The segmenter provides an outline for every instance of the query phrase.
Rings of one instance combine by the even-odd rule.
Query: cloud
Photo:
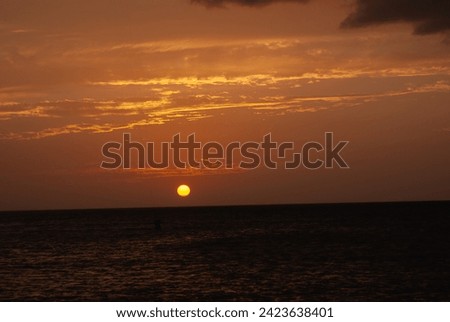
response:
[[[413,33],[422,35],[450,31],[450,1],[446,0],[431,0],[427,1],[421,0],[356,0],[356,6],[354,11],[348,15],[346,19],[341,24],[341,28],[357,28],[380,24],[399,22],[408,22],[414,24],[415,28]],[[200,4],[209,7],[224,7],[228,4],[234,4],[252,7],[260,7],[271,4],[284,2],[303,3],[307,3],[311,0],[191,0],[191,2]]]
[[[191,0],[192,2],[201,4],[210,7],[222,7],[226,5],[227,4],[237,4],[247,6],[261,6],[268,5],[273,3],[282,2],[290,2],[305,3],[309,1],[310,0]]]
[[[13,102],[0,103],[0,142],[7,140],[33,140],[65,135],[109,133],[172,123],[175,127],[182,119],[189,122],[212,117],[219,117],[232,110],[245,110],[252,111],[257,115],[286,115],[292,113],[312,113],[335,109],[352,108],[372,102],[398,97],[431,93],[440,93],[445,94],[450,92],[450,80],[448,76],[437,79],[434,75],[417,78],[411,75],[405,82],[406,74],[399,70],[396,78],[391,74],[372,74],[365,71],[354,72],[349,79],[346,74],[336,74],[337,78],[330,78],[326,75],[310,75],[311,79],[321,80],[317,83],[307,84],[308,78],[273,78],[269,86],[262,87],[244,83],[234,84],[229,92],[217,91],[212,88],[203,88],[200,92],[195,89],[186,89],[186,91],[176,91],[164,90],[160,92],[161,96],[152,98],[140,97],[119,99],[108,101],[85,99],[78,101],[68,100],[39,102],[34,104]],[[372,92],[367,91],[368,86],[374,87]],[[224,87],[220,83],[219,88]]]
[[[346,28],[354,28],[386,23],[399,22],[409,22],[415,25],[414,33],[422,35],[450,31],[450,1],[446,0],[431,0],[427,1],[421,0],[357,0],[356,9],[342,22],[341,27]]]

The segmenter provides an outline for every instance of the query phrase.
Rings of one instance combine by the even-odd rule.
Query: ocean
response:
[[[391,203],[210,207],[47,211],[0,213],[0,301],[450,301],[450,202],[419,202],[415,203]]]

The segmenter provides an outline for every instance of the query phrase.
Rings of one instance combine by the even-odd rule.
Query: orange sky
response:
[[[407,11],[399,1],[347,0],[275,1],[212,1],[167,0],[89,1],[80,0],[0,1],[0,145],[2,153],[0,179],[0,210],[74,208],[331,202],[450,199],[450,112],[450,55],[449,20],[440,12],[449,6],[442,0],[429,1],[440,10],[423,8],[419,1],[411,1]],[[111,140],[120,141],[124,132],[131,133],[134,139],[143,143],[169,141],[177,132],[185,136],[195,132],[201,143],[259,140],[270,131],[277,141],[292,141],[299,145],[311,140],[323,141],[324,132],[334,132],[335,139],[350,141],[343,154],[351,169],[292,170],[259,168],[255,170],[224,169],[110,170],[100,169],[102,145]],[[176,187],[182,183],[190,184],[193,193],[187,198],[176,197]]]

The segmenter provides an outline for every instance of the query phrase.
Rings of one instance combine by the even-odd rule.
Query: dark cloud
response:
[[[201,4],[210,7],[222,7],[226,5],[227,4],[237,4],[247,6],[261,6],[268,5],[273,3],[282,2],[290,2],[305,3],[309,1],[310,0],[191,0],[192,2]]]
[[[357,28],[380,24],[398,22],[408,22],[415,25],[414,34],[429,34],[450,31],[450,0],[356,0],[356,8],[341,24],[341,28]],[[253,7],[259,7],[275,3],[285,2],[302,3],[306,3],[311,0],[191,0],[191,2],[200,4],[209,7],[223,7],[229,4],[234,4]]]
[[[450,0],[357,0],[355,12],[351,13],[342,23],[340,27],[349,28],[363,27],[371,25],[394,22],[410,22],[414,24],[415,28],[414,32],[417,34],[427,34],[443,32],[450,30]]]

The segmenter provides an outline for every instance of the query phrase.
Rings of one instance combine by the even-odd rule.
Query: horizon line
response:
[[[46,212],[73,212],[80,211],[84,212],[95,211],[122,210],[164,210],[187,209],[226,208],[255,208],[260,207],[273,208],[280,207],[325,206],[345,206],[368,205],[387,205],[410,204],[441,204],[450,203],[450,200],[410,200],[406,201],[397,200],[393,201],[369,201],[347,202],[301,203],[291,203],[269,204],[250,204],[208,205],[171,206],[128,207],[106,208],[72,208],[50,209],[40,209],[28,210],[24,209],[20,210],[0,210],[0,215],[8,213],[28,213],[35,212],[33,213]]]

